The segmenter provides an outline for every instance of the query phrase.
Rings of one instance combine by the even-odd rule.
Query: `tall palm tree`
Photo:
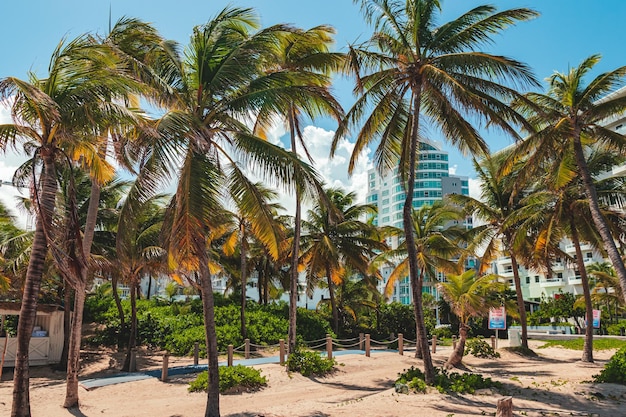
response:
[[[127,89],[129,85],[119,77],[117,61],[109,50],[85,35],[68,42],[60,42],[51,58],[48,77],[41,79],[32,74],[29,81],[8,77],[0,81],[0,99],[12,101],[12,114],[14,123],[0,126],[0,148],[17,147],[18,143],[24,143],[32,158],[19,169],[23,172],[31,170],[40,174],[33,184],[35,190],[32,197],[37,216],[33,245],[27,273],[18,329],[18,348],[14,380],[12,416],[30,416],[28,357],[28,346],[33,327],[44,262],[50,242],[46,238],[50,234],[57,190],[56,163],[66,164],[70,159],[80,157],[80,162],[91,169],[95,180],[102,181],[112,174],[110,166],[97,152],[100,137],[98,133],[110,125],[112,118],[132,120],[136,117],[117,103],[104,106],[118,91]],[[79,266],[85,264],[83,254],[76,250],[75,260]],[[66,268],[66,276],[71,276],[67,263],[60,262],[60,268]],[[75,235],[76,242],[81,243],[81,237]]]
[[[479,164],[474,162],[475,169],[481,182],[481,198],[477,199],[468,196],[456,195],[450,196],[451,200],[464,208],[468,214],[472,214],[485,223],[472,229],[472,240],[477,247],[484,246],[481,265],[478,273],[483,274],[489,266],[491,261],[503,251],[506,255],[510,256],[521,328],[522,347],[528,348],[526,314],[519,273],[519,260],[522,255],[518,238],[524,234],[517,235],[516,231],[524,218],[520,211],[523,207],[521,194],[516,192],[516,176],[512,174],[504,176],[499,174],[505,154],[486,158]]]
[[[462,271],[462,262],[458,261],[465,258],[465,228],[457,224],[465,219],[460,208],[437,200],[432,206],[423,206],[413,212],[412,218],[417,266],[420,279],[417,286],[412,286],[420,295],[422,291],[423,282],[437,282],[437,272],[458,273]],[[375,263],[388,262],[395,264],[395,268],[389,276],[386,285],[385,292],[386,298],[391,295],[397,282],[408,275],[410,267],[408,253],[407,242],[403,241],[396,249],[385,252],[378,256]],[[424,350],[428,350],[428,345],[420,345],[416,352],[417,357],[423,358]],[[421,332],[425,332],[425,328],[418,325],[416,316],[416,334],[421,342]]]
[[[530,176],[534,175],[533,168],[543,165],[543,161],[550,161],[564,172],[575,172],[581,179],[589,205],[592,219],[601,237],[609,258],[616,270],[622,290],[626,292],[626,269],[606,220],[602,214],[594,180],[587,161],[588,150],[600,145],[611,149],[617,153],[623,153],[626,143],[625,136],[602,125],[606,120],[626,111],[626,94],[613,94],[623,83],[626,72],[626,65],[599,75],[585,86],[584,78],[600,60],[600,55],[592,55],[566,73],[555,73],[547,79],[549,84],[547,94],[529,93],[516,102],[516,107],[527,116],[529,121],[534,127],[527,138],[515,148],[511,161],[523,158],[528,161],[526,175]]]
[[[146,144],[137,183],[128,195],[132,202],[121,216],[130,221],[133,211],[157,186],[161,179],[176,176],[177,188],[166,217],[170,265],[174,265],[186,275],[195,277],[199,283],[203,303],[210,378],[205,416],[219,416],[218,358],[209,249],[209,242],[219,228],[223,218],[224,190],[237,189],[242,193],[242,201],[263,205],[242,167],[246,167],[259,178],[283,187],[298,184],[305,189],[318,181],[313,169],[295,158],[293,154],[251,133],[245,121],[250,115],[258,113],[265,102],[279,99],[282,95],[284,83],[290,79],[279,74],[271,77],[262,73],[274,55],[275,46],[288,28],[280,25],[254,32],[258,27],[258,18],[251,9],[225,8],[206,24],[195,27],[183,59],[173,47],[168,60],[160,62],[161,75],[170,87],[166,112],[141,139],[140,144]]]
[[[420,295],[416,291],[419,279],[411,217],[415,174],[423,126],[428,125],[440,130],[449,142],[466,152],[485,155],[487,146],[480,134],[470,123],[469,118],[480,119],[517,136],[508,122],[521,120],[505,103],[517,95],[515,90],[505,85],[523,86],[536,83],[528,67],[510,58],[480,52],[481,47],[490,42],[493,36],[517,22],[534,18],[538,14],[528,9],[515,9],[498,12],[493,6],[479,6],[444,24],[435,26],[441,7],[440,0],[360,0],[361,8],[366,20],[374,25],[376,31],[364,46],[351,46],[347,61],[357,77],[356,91],[360,96],[338,129],[331,150],[331,156],[340,139],[369,113],[358,133],[349,166],[351,173],[361,152],[374,141],[379,142],[374,155],[374,163],[381,173],[398,164],[403,177],[406,196],[403,213],[404,230],[408,248],[411,284],[415,295],[414,304],[419,322],[423,322]],[[425,377],[429,384],[434,381],[434,370],[430,355],[427,350],[424,355]],[[426,335],[422,332],[422,345],[427,344]]]
[[[387,246],[382,235],[376,227],[361,220],[375,213],[377,207],[367,204],[354,204],[355,193],[346,193],[339,189],[327,189],[325,198],[321,199],[315,207],[308,211],[308,219],[302,223],[304,232],[302,237],[303,251],[302,255],[303,263],[307,269],[307,291],[311,292],[318,281],[325,278],[328,287],[333,321],[333,330],[338,333],[339,327],[339,317],[335,294],[335,287],[350,278],[346,272],[350,270],[364,275],[368,274],[370,262],[378,251],[386,250]]]
[[[280,76],[293,80],[284,90],[278,100],[267,101],[259,114],[256,125],[261,131],[279,117],[286,124],[289,132],[291,151],[298,158],[298,145],[302,148],[309,162],[313,162],[306,145],[302,127],[305,116],[311,119],[320,116],[329,115],[339,121],[343,116],[343,109],[333,95],[330,89],[332,73],[340,69],[343,63],[343,54],[328,51],[333,42],[334,29],[330,26],[322,25],[307,30],[295,29],[283,36],[276,50],[273,59],[265,69],[269,79]],[[296,326],[301,227],[302,215],[301,203],[303,196],[303,188],[295,186],[295,208],[290,266],[290,282],[288,347],[290,352],[294,351],[296,346]]]
[[[449,304],[451,309],[460,320],[459,333],[459,341],[445,364],[446,368],[451,368],[461,363],[464,354],[464,350],[470,318],[475,317],[485,317],[488,313],[490,308],[500,306],[502,301],[497,294],[503,292],[507,289],[507,285],[499,280],[497,275],[485,275],[477,277],[475,270],[471,269],[459,275],[448,275],[446,282],[439,283],[439,289],[443,297]]]
[[[611,319],[617,316],[619,309],[624,307],[624,300],[619,283],[614,270],[610,263],[606,262],[594,263],[587,267],[587,273],[595,281],[591,289],[591,298],[597,305],[605,307]]]

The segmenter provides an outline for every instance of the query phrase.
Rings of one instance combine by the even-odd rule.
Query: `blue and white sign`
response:
[[[593,310],[593,328],[600,328],[600,323],[601,311],[599,310]]]
[[[489,311],[489,329],[496,330],[506,330],[506,315],[505,308],[506,307],[502,306],[497,308],[491,308]]]

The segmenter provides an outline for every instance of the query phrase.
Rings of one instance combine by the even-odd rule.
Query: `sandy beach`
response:
[[[290,417],[424,416],[437,417],[495,415],[497,399],[512,395],[515,416],[626,416],[626,386],[591,383],[592,375],[599,373],[614,351],[594,351],[595,364],[580,363],[580,352],[558,348],[539,349],[541,342],[531,341],[531,346],[540,357],[531,359],[500,349],[501,359],[480,359],[467,355],[463,361],[467,370],[488,376],[504,385],[502,393],[486,390],[470,395],[447,395],[435,391],[424,394],[397,394],[392,385],[398,373],[411,366],[421,366],[421,361],[409,355],[402,356],[396,353],[375,353],[369,358],[362,355],[337,356],[339,364],[337,372],[322,378],[309,378],[287,372],[277,364],[257,366],[267,378],[268,386],[260,391],[221,396],[221,415],[232,417]],[[180,417],[204,415],[207,394],[187,392],[187,384],[194,375],[177,376],[164,383],[155,378],[80,391],[81,405],[79,409],[68,410],[61,407],[65,391],[64,374],[42,367],[32,369],[31,388],[32,417],[107,416],[148,417]],[[86,351],[81,379],[114,374],[119,363],[119,355]],[[12,385],[10,372],[4,374],[0,387],[0,416],[10,416]],[[161,366],[159,354],[141,356],[140,369],[157,369]],[[437,367],[444,362],[451,348],[441,346],[433,356]],[[190,358],[171,358],[170,366],[189,364]]]

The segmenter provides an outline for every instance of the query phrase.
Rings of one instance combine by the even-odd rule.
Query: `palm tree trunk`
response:
[[[509,253],[510,253],[516,292],[516,298],[518,310],[520,316],[521,336],[521,343],[524,348],[528,349],[527,323],[525,305],[522,292],[521,285],[521,281],[519,275],[518,265],[514,251],[510,250]],[[511,243],[511,238],[507,235],[507,241]]]
[[[136,277],[132,276],[130,280],[130,301],[131,307],[130,328],[130,332],[128,344],[124,364],[122,370],[129,372],[135,372],[137,368],[131,368],[131,358],[133,350],[136,346],[137,336],[137,306],[136,302],[137,298],[137,286],[135,282]]]
[[[78,390],[78,374],[80,367],[80,350],[82,334],[82,326],[84,306],[86,297],[85,293],[89,276],[89,271],[88,267],[95,230],[101,192],[100,186],[96,180],[92,179],[91,184],[90,196],[83,236],[82,245],[82,255],[85,261],[85,267],[76,274],[75,281],[75,285],[74,312],[68,357],[66,392],[64,407],[68,408],[78,406],[79,399]],[[103,151],[106,152],[106,144]]]
[[[118,281],[117,274],[113,274],[111,277],[113,296],[116,306],[118,312],[118,316],[120,320],[120,327],[118,335],[117,347],[118,351],[121,351],[123,344],[123,337],[125,330],[125,315],[123,309],[118,291],[118,287],[117,285]]]
[[[220,417],[219,402],[219,369],[217,343],[217,339],[214,315],[214,302],[211,278],[206,257],[206,246],[203,253],[199,254],[199,278],[202,297],[204,321],[206,336],[205,340],[207,349],[208,359],[208,375],[207,404],[205,412],[205,417]]]
[[[569,217],[571,238],[575,248],[576,256],[576,262],[581,278],[581,282],[583,287],[583,291],[586,313],[586,320],[585,335],[582,359],[583,362],[594,362],[593,357],[593,311],[588,280],[582,252],[580,248],[580,244],[574,217]]]
[[[596,188],[588,168],[580,138],[580,130],[574,131],[574,149],[577,163],[589,204],[592,219],[601,237],[610,260],[614,267],[626,302],[626,268],[617,248],[615,241],[612,236],[607,223],[600,210]]]
[[[416,323],[416,333],[418,340],[418,346],[427,347],[422,349],[424,368],[425,382],[429,384],[434,383],[434,369],[428,345],[424,321],[421,288],[420,282],[423,278],[419,273],[419,267],[417,261],[417,252],[415,241],[412,218],[412,205],[415,177],[415,173],[417,166],[418,143],[420,100],[421,89],[418,85],[413,92],[413,105],[410,147],[408,173],[408,177],[406,186],[406,197],[403,210],[403,223],[407,249],[407,254],[409,262],[409,270],[410,280],[413,298],[414,312]]]
[[[461,364],[464,354],[464,349],[467,337],[467,333],[468,327],[465,323],[461,322],[459,326],[459,340],[455,348],[452,352],[444,366],[446,369],[450,369],[460,364]]]
[[[79,402],[78,389],[78,374],[80,367],[80,350],[82,331],[82,321],[86,292],[86,288],[79,285],[75,289],[74,306],[74,312],[71,329],[71,335],[68,356],[66,394],[63,406],[67,408],[78,406]]]
[[[336,298],[334,288],[334,283],[331,276],[330,270],[327,266],[326,270],[328,289],[329,287],[329,296],[331,305],[331,309],[333,320],[333,331],[338,335],[339,327],[339,318],[338,311],[336,303]]]
[[[55,369],[62,371],[67,372],[68,357],[69,353],[69,349],[71,330],[71,312],[72,292],[73,290],[68,282],[64,278],[64,315],[63,319],[64,339],[60,362]]]
[[[295,352],[296,344],[297,309],[298,285],[298,269],[300,246],[301,224],[301,195],[299,186],[295,183],[295,209],[294,232],[290,266],[290,286],[289,309],[288,349],[289,353]],[[291,107],[289,110],[289,125],[291,144],[291,151],[297,158],[297,153],[295,131],[295,116]]]
[[[52,216],[55,206],[55,200],[57,185],[53,156],[44,152],[42,154],[43,163],[43,171],[41,175],[41,190],[38,200],[38,213],[30,258],[25,279],[17,333],[17,349],[15,361],[13,396],[11,417],[27,417],[31,416],[30,409],[29,386],[29,345],[36,318],[37,304],[48,246],[46,231],[51,229]]]
[[[247,259],[246,246],[245,225],[243,220],[240,225],[240,264],[241,292],[241,309],[240,313],[241,329],[241,334],[244,341],[247,337],[247,333],[245,317],[245,313],[247,297]]]

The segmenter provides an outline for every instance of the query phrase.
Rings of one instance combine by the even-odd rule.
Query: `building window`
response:
[[[557,273],[557,278],[562,279],[563,277],[563,273]]]
[[[526,278],[526,284],[530,284],[530,278],[528,275]]]
[[[540,278],[539,276],[535,276],[535,283],[539,283],[540,282]]]
[[[587,252],[586,255],[587,259],[591,259],[593,255],[592,256],[592,252]]]

